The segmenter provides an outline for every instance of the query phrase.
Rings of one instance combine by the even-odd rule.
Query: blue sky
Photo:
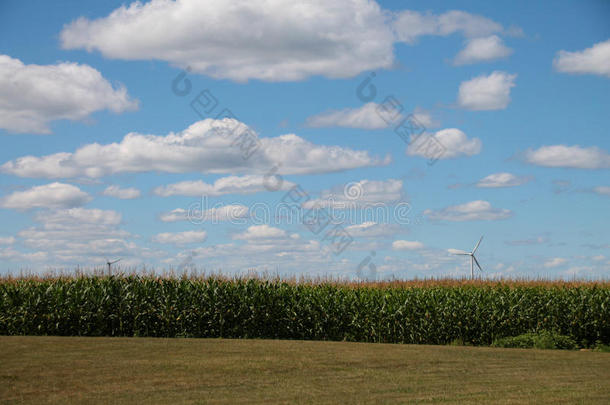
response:
[[[539,3],[466,1],[451,3],[338,1],[335,8],[318,1],[290,4],[279,0],[265,3],[228,1],[221,6],[204,3],[159,1],[121,9],[122,2],[3,2],[0,8],[0,131],[4,146],[0,151],[0,272],[102,266],[106,257],[121,257],[125,266],[183,270],[193,268],[237,274],[249,270],[343,277],[401,278],[468,275],[468,263],[446,249],[469,249],[485,234],[478,256],[487,277],[608,277],[610,269],[609,205],[610,3],[601,1]],[[301,222],[309,207],[302,204],[293,218],[261,220],[255,210],[263,206],[273,213],[292,186],[299,186],[345,233],[347,246],[334,245],[326,227],[317,235]],[[404,142],[378,115],[390,96],[401,103],[403,119],[412,114],[425,128],[424,136],[442,145],[443,153],[432,157]],[[228,128],[236,124],[253,132],[261,144],[247,160],[213,128]],[[208,116],[200,117],[189,104],[205,88],[219,103]],[[216,209],[205,222],[176,218],[202,202]],[[273,192],[264,187],[264,177],[276,164],[284,182],[282,189]],[[374,72],[375,98],[363,99],[356,96],[359,85]],[[172,91],[172,84],[183,71],[192,87],[183,97]],[[212,120],[226,107],[239,121]],[[362,215],[373,204],[381,205],[388,215]],[[408,206],[408,213],[397,219],[396,211]]]

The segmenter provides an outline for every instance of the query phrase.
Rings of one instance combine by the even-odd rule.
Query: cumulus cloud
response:
[[[371,206],[382,203],[391,203],[396,202],[402,199],[402,188],[403,184],[402,180],[393,179],[383,180],[369,180],[365,179],[357,182],[351,182],[341,185],[337,185],[330,189],[321,192],[320,198],[316,199],[312,199],[304,203],[303,207],[307,209],[319,207],[330,207],[338,209],[345,209],[359,207]]]
[[[497,220],[506,219],[512,216],[512,211],[505,209],[501,209],[493,208],[489,202],[482,200],[476,200],[464,204],[451,206],[438,210],[432,210],[428,209],[424,211],[424,216],[425,215],[432,220],[437,220],[457,222],[465,221],[486,220]]]
[[[610,186],[596,186],[598,187],[594,187],[593,190],[597,194],[610,196]]]
[[[261,225],[255,225],[251,226],[245,231],[241,233],[234,235],[232,239],[241,240],[256,241],[258,240],[283,239],[288,237],[287,233],[283,230],[278,228],[272,227],[266,224]]]
[[[121,188],[115,185],[113,185],[108,187],[104,190],[102,194],[106,196],[114,197],[120,199],[134,199],[140,197],[141,194],[139,190],[135,188]]]
[[[610,168],[610,154],[603,150],[597,147],[584,148],[577,145],[573,146],[561,145],[551,145],[549,146],[543,146],[537,149],[529,149],[525,152],[524,157],[525,161],[531,164],[548,167],[591,169],[599,169]]]
[[[199,223],[208,221],[212,222],[235,221],[245,218],[249,215],[249,208],[240,204],[230,204],[218,207],[202,208],[199,206],[188,209],[178,208],[166,213],[160,214],[160,220],[166,222],[189,221],[193,223]]]
[[[119,113],[128,110],[137,109],[138,103],[129,97],[125,88],[121,86],[115,88],[95,69],[87,65],[65,62],[52,65],[27,65],[19,60],[6,55],[0,55],[0,127],[14,133],[26,133],[47,134],[51,132],[49,126],[50,122],[63,119],[72,120],[83,120],[95,111],[108,110]]]
[[[301,80],[313,75],[322,75],[332,78],[352,77],[363,71],[390,67],[393,62],[393,33],[385,22],[385,15],[376,2],[364,0],[342,0],[331,2],[320,0],[307,0],[296,3],[286,0],[259,2],[240,0],[213,2],[194,0],[171,1],[155,0],[145,3],[137,2],[117,8],[105,17],[92,20],[82,17],[65,26],[60,35],[63,49],[83,49],[101,52],[104,57],[129,60],[163,60],[183,68],[190,66],[193,71],[219,79],[242,81],[257,79],[269,81]]]
[[[120,213],[110,210],[73,208],[60,210],[39,212],[34,218],[37,226],[22,230],[17,234],[24,239],[24,244],[29,247],[48,251],[50,255],[73,256],[122,252],[127,253],[135,244],[125,241],[131,234],[118,228],[122,217]]]
[[[436,132],[433,136],[443,147],[444,152],[437,158],[442,159],[446,159],[467,156],[472,156],[480,153],[482,144],[479,138],[468,138],[464,132],[455,128],[449,128]],[[429,158],[428,151],[425,145],[426,135],[422,135],[410,144],[406,150],[406,154],[412,156],[419,156]]]
[[[55,263],[65,265],[82,265],[89,266],[97,264],[102,265],[108,255],[124,257],[123,263],[131,263],[135,264],[149,257],[154,257],[163,253],[157,249],[153,251],[140,247],[129,239],[136,237],[125,230],[120,229],[121,214],[115,211],[95,209],[75,208],[62,210],[40,211],[34,216],[35,226],[19,231],[18,235],[25,246],[31,249],[36,249],[38,254],[46,259],[48,263]],[[19,254],[14,258],[19,261]]]
[[[373,238],[386,237],[391,236],[401,231],[400,227],[394,224],[380,223],[375,222],[371,221],[367,221],[360,224],[351,225],[346,227],[345,229],[352,237],[357,238]]]
[[[392,249],[400,251],[401,250],[417,250],[425,248],[423,243],[418,241],[397,240],[392,243]]]
[[[438,15],[407,10],[393,12],[381,9],[375,1],[359,0],[340,0],[332,2],[320,0],[307,0],[296,3],[288,0],[274,0],[261,3],[244,0],[227,0],[219,4],[194,0],[171,1],[155,0],[145,3],[137,2],[117,8],[105,17],[94,19],[82,17],[66,25],[60,35],[63,49],[84,49],[91,52],[98,51],[107,58],[130,60],[163,60],[182,68],[190,67],[192,71],[215,78],[242,81],[253,79],[269,81],[294,81],[317,75],[333,78],[352,77],[364,71],[392,67],[394,62],[394,41],[414,44],[421,35],[446,36],[457,33],[469,38],[484,37],[503,32],[510,34],[512,29],[505,31],[502,25],[486,17],[457,10],[452,10]]]
[[[595,44],[591,47],[581,51],[571,52],[563,50],[559,51],[553,62],[554,69],[560,72],[576,74],[595,74],[610,77],[610,39]]]
[[[160,196],[165,197],[177,195],[186,196],[219,196],[229,194],[238,194],[243,195],[269,191],[264,185],[269,183],[264,176],[258,175],[246,175],[244,176],[230,176],[217,179],[213,184],[206,183],[200,180],[192,181],[184,181],[155,188],[154,193]],[[293,187],[294,183],[284,180],[279,184],[273,184],[274,189],[286,190]]]
[[[87,193],[82,191],[77,186],[55,182],[46,185],[36,186],[24,191],[17,191],[7,196],[0,199],[0,206],[4,208],[20,210],[28,210],[36,208],[65,208],[81,206],[89,202],[91,198]]]
[[[461,83],[459,89],[458,98],[457,102],[459,107],[470,110],[499,110],[507,108],[510,101],[510,94],[511,88],[515,86],[516,74],[509,74],[504,72],[496,71],[488,76],[482,75]]]
[[[164,233],[160,233],[154,236],[153,241],[164,244],[183,245],[204,242],[207,238],[207,231],[184,231],[186,232]]]
[[[426,35],[445,36],[458,33],[468,38],[486,36],[503,31],[502,25],[492,20],[482,16],[457,10],[453,10],[439,15],[428,13],[423,14],[415,11],[406,10],[396,13],[393,28],[396,34],[397,40],[412,44],[421,36]]]
[[[64,152],[39,157],[27,156],[0,165],[0,172],[25,177],[59,178],[86,177],[96,178],[117,173],[132,173],[152,171],[175,173],[197,172],[204,173],[227,173],[244,172],[266,174],[275,164],[279,166],[278,174],[302,174],[331,172],[390,163],[390,159],[381,160],[370,156],[368,152],[335,146],[317,145],[293,134],[282,135],[274,138],[260,138],[246,125],[234,119],[226,118],[221,120],[207,119],[196,122],[181,132],[160,136],[129,133],[120,142],[103,145],[96,143],[85,145],[72,153]],[[246,134],[259,142],[259,147],[244,160],[244,149],[234,143],[236,139],[245,139]]]
[[[476,187],[483,188],[494,188],[513,187],[521,185],[526,183],[530,181],[532,177],[522,176],[517,176],[510,173],[503,172],[501,173],[495,173],[487,176],[476,183]]]
[[[505,46],[501,38],[496,35],[493,35],[488,37],[475,38],[468,40],[465,47],[457,54],[453,61],[454,65],[460,65],[471,64],[481,62],[487,62],[507,57],[512,53],[512,49]]]

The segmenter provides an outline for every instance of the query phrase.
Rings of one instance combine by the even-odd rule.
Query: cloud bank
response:
[[[56,120],[83,120],[95,111],[108,110],[118,113],[129,110],[137,109],[139,103],[129,97],[125,88],[121,86],[115,88],[95,69],[87,65],[65,62],[49,65],[27,65],[17,59],[4,55],[0,55],[0,127],[14,133],[24,133],[47,134],[52,133],[49,124]]]

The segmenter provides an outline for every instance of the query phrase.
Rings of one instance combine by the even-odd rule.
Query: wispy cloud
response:
[[[506,219],[512,216],[512,211],[507,209],[501,209],[493,208],[489,202],[481,200],[477,200],[462,204],[447,207],[440,210],[432,210],[428,209],[424,211],[424,216],[425,215],[432,220],[449,221],[455,222],[483,220],[499,220]]]

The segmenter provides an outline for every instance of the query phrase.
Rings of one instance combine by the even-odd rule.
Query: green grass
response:
[[[561,403],[610,404],[610,354],[591,351],[527,350],[477,347],[400,345],[336,342],[261,340],[41,337],[0,336],[0,403],[194,403],[232,404],[237,403],[434,403]]]
[[[494,341],[492,347],[515,348],[555,349],[574,350],[578,348],[576,342],[569,337],[548,331],[542,331],[538,333],[531,333],[523,334],[518,336],[501,338]]]

